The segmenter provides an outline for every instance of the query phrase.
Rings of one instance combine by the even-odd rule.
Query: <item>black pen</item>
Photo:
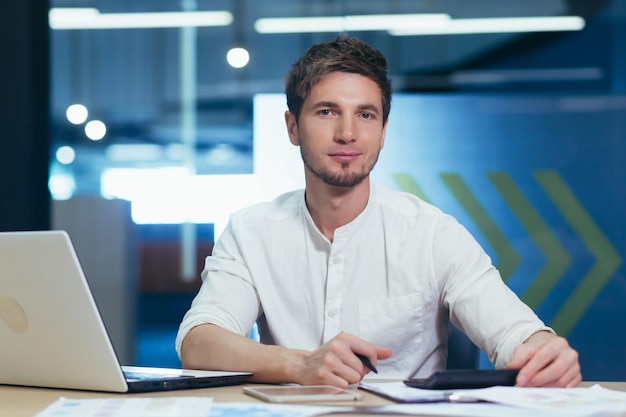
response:
[[[355,354],[361,361],[366,367],[372,371],[377,374],[378,372],[377,370],[371,362],[369,358],[366,356],[361,354],[355,353]]]

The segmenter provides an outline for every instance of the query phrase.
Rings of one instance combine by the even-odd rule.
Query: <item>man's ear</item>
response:
[[[295,146],[299,146],[299,139],[297,123],[295,116],[289,111],[285,111],[285,119],[287,130],[289,137],[291,143]]]

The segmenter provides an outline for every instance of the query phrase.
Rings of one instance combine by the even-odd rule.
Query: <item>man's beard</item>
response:
[[[302,157],[304,164],[314,176],[320,179],[325,183],[332,186],[349,188],[360,184],[364,179],[368,177],[376,163],[378,158],[378,152],[369,167],[367,166],[360,172],[349,171],[350,163],[341,163],[341,171],[337,172],[333,172],[323,167],[315,167],[311,162],[302,146],[300,148]]]

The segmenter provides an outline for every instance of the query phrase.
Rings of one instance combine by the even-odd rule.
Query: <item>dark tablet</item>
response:
[[[481,388],[493,386],[514,386],[516,381],[518,370],[448,370],[435,373],[429,377],[424,379],[408,379],[404,381],[405,385],[416,388],[441,390],[454,389],[464,389]]]

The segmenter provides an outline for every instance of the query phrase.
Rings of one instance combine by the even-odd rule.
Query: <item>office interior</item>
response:
[[[485,0],[391,1],[225,0],[26,0],[0,3],[0,97],[3,109],[0,113],[0,231],[62,229],[69,231],[120,359],[128,365],[180,366],[173,344],[178,324],[199,286],[202,265],[232,210],[303,184],[297,152],[288,145],[281,117],[286,107],[282,96],[283,78],[293,61],[314,43],[329,40],[344,32],[370,43],[387,55],[394,93],[386,144],[372,177],[390,188],[415,194],[457,217],[485,248],[511,288],[579,351],[584,379],[614,381],[626,378],[626,329],[624,325],[626,289],[626,199],[621,181],[626,177],[626,0]],[[175,20],[192,15],[215,21],[190,24]],[[476,366],[490,367],[481,356]]]

